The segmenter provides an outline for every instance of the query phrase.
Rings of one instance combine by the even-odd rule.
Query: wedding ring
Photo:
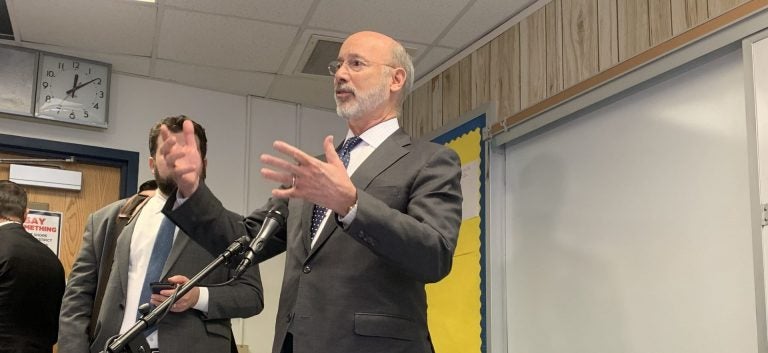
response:
[[[292,175],[292,180],[291,187],[292,189],[295,185],[296,176],[294,175]]]

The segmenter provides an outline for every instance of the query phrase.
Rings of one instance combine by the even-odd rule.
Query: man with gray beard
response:
[[[330,63],[338,115],[345,119],[349,128],[345,142],[335,146],[331,135],[323,140],[324,156],[316,158],[285,142],[274,141],[274,149],[287,156],[288,160],[267,154],[261,156],[263,178],[280,184],[264,207],[251,213],[244,221],[250,232],[255,234],[273,209],[286,216],[286,227],[274,235],[256,257],[256,261],[263,261],[286,251],[285,269],[272,349],[273,353],[357,353],[434,352],[428,330],[425,284],[439,281],[450,272],[461,219],[460,161],[456,153],[444,146],[411,139],[398,125],[402,104],[413,83],[413,64],[402,45],[390,37],[374,32],[359,32],[348,37],[341,47],[337,60]],[[160,150],[178,186],[178,192],[169,198],[163,212],[196,241],[215,253],[222,251],[242,227],[243,220],[226,217],[227,212],[198,174],[200,159],[190,125],[185,124],[183,138],[164,131]]]
[[[154,292],[149,284],[153,282],[168,282],[172,285],[184,284],[219,255],[211,254],[180,231],[160,212],[168,196],[176,193],[176,184],[158,149],[161,127],[169,134],[181,136],[182,125],[189,126],[191,138],[195,140],[198,160],[196,174],[205,179],[207,140],[204,128],[184,115],[162,119],[149,132],[149,167],[152,171],[157,185],[157,193],[146,198],[137,206],[134,198],[119,200],[95,212],[88,218],[81,248],[76,259],[66,287],[59,319],[58,353],[100,353],[113,337],[130,329],[139,318],[138,309],[143,303],[157,305],[174,293],[173,288]],[[258,266],[247,270],[241,278],[226,286],[210,287],[197,286],[177,301],[159,323],[143,332],[152,352],[179,353],[236,352],[229,318],[245,318],[259,313],[263,307],[263,296]],[[231,271],[221,266],[204,278],[205,283],[223,283],[231,277]],[[111,248],[115,257],[108,256]]]

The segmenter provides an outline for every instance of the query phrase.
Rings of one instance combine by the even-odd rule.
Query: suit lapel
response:
[[[375,177],[379,175],[401,158],[408,153],[408,149],[403,148],[411,143],[410,137],[399,129],[381,143],[374,151],[355,171],[351,178],[354,185],[360,189],[365,190]],[[311,247],[310,253],[307,259],[311,258],[313,254],[317,252],[338,227],[335,214],[332,213],[326,222],[324,227],[319,231],[318,237],[314,247]],[[311,222],[313,204],[309,204],[309,211],[306,210],[302,216],[302,222]],[[309,239],[308,230],[305,238]]]
[[[125,297],[127,292],[127,287],[130,253],[130,248],[132,237],[136,223],[135,219],[124,227],[121,233],[118,237],[116,247],[116,254],[117,272],[120,277],[120,281],[122,288],[123,297]]]
[[[325,224],[323,228],[318,231],[320,233],[316,236],[318,237],[315,243],[315,246],[311,248],[308,258],[310,258],[325,242],[330,236],[333,232],[338,226],[335,217],[335,213],[331,213]],[[306,237],[309,238],[309,236]]]
[[[383,141],[381,145],[364,161],[351,177],[353,182],[357,188],[365,190],[372,181],[385,170],[391,166],[398,160],[407,154],[408,150],[403,148],[411,143],[411,138],[400,129],[393,133],[390,137]]]
[[[311,242],[310,238],[311,232],[311,223],[314,204],[309,202],[303,202],[301,214],[301,240],[304,245],[305,250],[305,254],[309,254],[311,247]]]

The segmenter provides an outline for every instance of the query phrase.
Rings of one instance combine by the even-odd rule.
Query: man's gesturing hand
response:
[[[356,189],[349,177],[347,171],[335,150],[332,136],[326,136],[323,146],[327,163],[322,161],[307,154],[295,147],[282,141],[275,141],[273,145],[274,149],[294,159],[295,163],[267,154],[261,155],[261,162],[274,168],[262,168],[261,173],[265,178],[292,187],[284,189],[272,189],[272,196],[279,198],[299,198],[326,207],[343,216],[356,201]]]
[[[177,185],[181,197],[188,197],[198,188],[203,166],[203,161],[198,147],[198,143],[194,133],[194,126],[192,122],[188,120],[183,122],[183,131],[178,133],[173,133],[163,124],[160,129],[160,144],[156,163],[164,163],[170,173],[169,177],[173,178]]]

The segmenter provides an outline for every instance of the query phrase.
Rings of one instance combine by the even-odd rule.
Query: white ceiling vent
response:
[[[333,37],[313,34],[308,41],[300,59],[299,64],[296,70],[296,74],[316,76],[331,76],[328,70],[328,65],[331,61],[336,60],[342,43],[344,39]]]

